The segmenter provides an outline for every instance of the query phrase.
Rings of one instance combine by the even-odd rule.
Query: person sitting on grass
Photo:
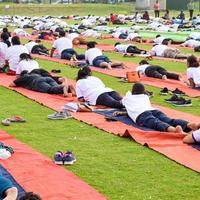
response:
[[[25,70],[29,72],[28,73],[35,69],[39,69],[39,65],[38,62],[33,59],[31,55],[26,53],[22,53],[20,56],[20,61],[16,70],[16,74],[18,78],[23,70],[24,72]]]
[[[76,81],[76,91],[77,97],[79,101],[84,102],[84,101],[89,102],[90,105],[101,105],[113,108],[119,108],[119,109],[124,107],[121,102],[122,98],[117,92],[112,90],[112,89],[105,87],[104,83],[98,78],[93,76],[92,75],[91,69],[88,67],[84,67],[78,71],[78,73]]]
[[[194,88],[200,88],[200,69],[199,62],[196,56],[192,55],[193,56],[189,56],[187,60],[187,75],[188,83],[186,80],[186,83],[189,87]]]
[[[148,77],[156,78],[160,79],[164,79],[164,80],[168,79],[181,80],[181,76],[179,74],[173,73],[168,72],[167,70],[160,66],[156,65],[152,65],[148,62],[145,60],[143,60],[139,62],[139,66],[136,68],[136,72],[137,70],[139,76],[144,75]]]
[[[72,40],[69,39],[65,37],[65,31],[60,31],[59,33],[59,37],[58,39],[54,41],[50,54],[50,57],[53,57],[54,52],[57,48],[58,52],[58,54],[61,59],[71,60],[72,59],[84,60],[85,58],[85,56],[83,55],[78,55],[76,51],[73,48]]]
[[[8,179],[2,176],[0,176],[0,199],[7,200],[16,200],[17,198],[18,192],[17,188],[13,186],[12,182]]]
[[[39,92],[53,94],[63,94],[64,97],[68,97],[71,92],[71,91],[66,79],[65,80],[62,84],[63,85],[59,85],[53,78],[45,76],[45,77],[35,73],[27,73],[27,71],[23,71],[20,76],[20,77],[15,80],[12,82],[11,82],[9,86],[12,87],[23,87],[27,89]]]
[[[181,119],[175,119],[169,118],[166,114],[151,106],[151,103],[148,96],[146,94],[144,85],[140,83],[135,83],[132,88],[132,91],[127,93],[123,99],[122,98],[122,103],[125,107],[127,112],[116,112],[113,114],[114,116],[123,115],[128,115],[137,125],[148,128],[163,132],[169,132],[182,133],[184,134],[193,130],[197,130],[199,128],[199,124],[195,123],[191,123]]]
[[[99,68],[105,68],[110,69],[118,67],[124,68],[124,64],[122,63],[113,63],[107,56],[103,55],[102,51],[98,48],[95,47],[96,43],[97,42],[88,42],[87,47],[87,49],[85,53],[85,59],[89,64]]]
[[[12,46],[11,46],[7,48],[5,56],[6,64],[9,65],[9,69],[7,73],[9,75],[15,75],[16,73],[17,68],[20,60],[20,55],[23,53],[27,53],[27,54],[29,53],[27,48],[25,46],[21,45],[21,44],[20,40],[18,36],[13,36],[11,40]]]

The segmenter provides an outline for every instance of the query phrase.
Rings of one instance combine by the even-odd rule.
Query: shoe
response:
[[[48,115],[48,119],[56,120],[61,119],[67,119],[72,118],[71,114],[69,112],[65,111],[66,112],[59,112],[52,114]]]
[[[172,97],[168,99],[164,99],[165,101],[169,103],[173,103],[179,101],[180,98],[175,94],[171,96]]]
[[[150,91],[147,91],[146,89],[145,94],[149,96],[149,97],[153,97],[154,95],[154,93]]]
[[[183,99],[185,98],[181,98],[176,102],[172,103],[172,105],[176,106],[180,106],[187,107],[192,106],[192,102],[189,98],[189,100]]]
[[[63,159],[64,165],[72,165],[75,161],[76,163],[76,159],[72,152],[68,151],[64,154]]]
[[[185,95],[185,92],[182,91],[177,88],[173,91],[171,92],[178,95]]]
[[[5,119],[1,121],[2,125],[6,126],[10,126],[11,122],[9,119]]]
[[[168,95],[169,91],[167,87],[165,87],[160,91],[160,95]]]
[[[7,119],[11,122],[26,122],[26,120],[18,116],[11,116],[13,117]]]
[[[63,163],[63,158],[64,156],[62,152],[61,151],[57,151],[54,156],[54,163],[60,165],[64,164]]]

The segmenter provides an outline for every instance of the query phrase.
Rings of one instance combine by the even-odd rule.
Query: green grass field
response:
[[[72,150],[77,157],[77,161],[75,165],[66,168],[71,171],[107,197],[111,200],[197,200],[199,195],[199,189],[200,179],[199,174],[178,164],[151,150],[136,143],[132,140],[127,138],[121,138],[110,134],[73,119],[57,121],[51,121],[47,119],[47,115],[55,112],[13,91],[0,86],[0,103],[1,107],[0,118],[3,119],[14,115],[18,115],[27,119],[27,123],[21,124],[13,124],[8,127],[0,125],[0,129],[2,129],[33,148],[52,159],[55,151],[60,150],[64,151],[68,150]],[[52,7],[48,5],[33,5],[29,6],[25,5],[13,5],[7,14],[12,14],[35,15],[64,15],[77,14],[84,15],[88,14],[88,10],[93,14],[109,14],[110,12],[123,13],[128,13],[132,12],[131,4],[115,5],[90,4],[84,5],[57,5]],[[147,90],[154,91],[155,97],[151,99],[153,103],[178,110],[195,115],[200,116],[200,98],[192,98],[193,103],[193,107],[180,108],[174,107],[164,102],[164,97],[159,95],[160,89],[155,87],[147,86]],[[75,79],[78,69],[73,68],[52,62],[38,59],[40,66],[48,70],[55,69],[59,69],[63,72],[60,74],[71,79]],[[119,79],[99,73],[94,73],[94,75],[102,79],[106,85],[124,94],[131,89],[132,84],[119,82]],[[182,63],[153,60],[152,63],[162,65],[167,69],[183,73],[186,71],[186,65]],[[114,53],[105,53],[112,59],[137,63],[142,59],[137,57],[133,58],[125,58],[121,55]],[[113,41],[105,40],[96,40],[100,43],[105,43],[114,44]],[[3,6],[6,4],[0,4],[1,14],[4,14]],[[145,45],[138,45],[139,47],[147,49],[151,46]],[[182,50],[182,52],[192,54],[192,50]],[[49,48],[52,46],[48,43],[43,43]],[[84,49],[75,49],[79,52],[84,52]],[[21,40],[25,42],[28,40]]]

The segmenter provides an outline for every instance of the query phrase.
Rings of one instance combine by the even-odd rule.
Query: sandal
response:
[[[11,116],[13,117],[6,119],[9,120],[11,122],[26,122],[26,120],[18,116]]]

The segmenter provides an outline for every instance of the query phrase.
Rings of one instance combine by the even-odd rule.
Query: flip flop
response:
[[[13,117],[6,119],[9,120],[11,122],[26,122],[26,120],[18,116],[11,116]]]

